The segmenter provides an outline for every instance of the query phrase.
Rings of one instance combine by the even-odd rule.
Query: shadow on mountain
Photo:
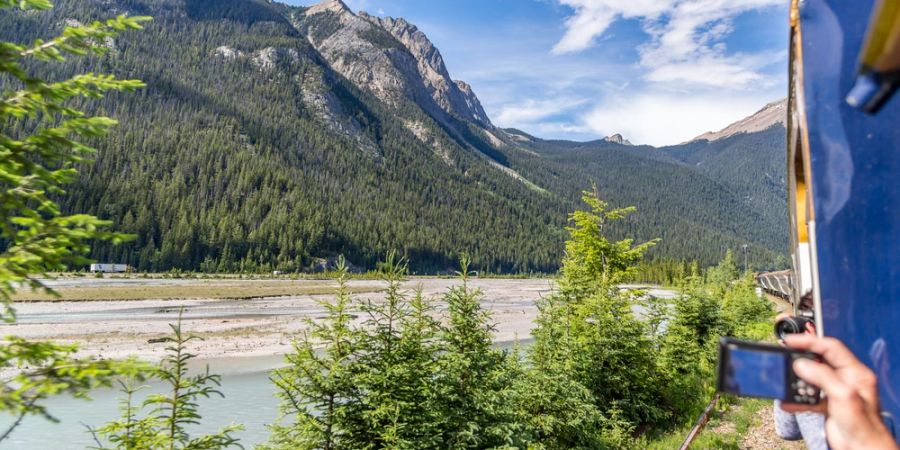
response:
[[[258,22],[274,22],[291,26],[284,16],[272,5],[256,0],[252,1],[242,0],[188,0],[185,7],[189,18],[196,20],[218,20],[227,19],[250,26]]]

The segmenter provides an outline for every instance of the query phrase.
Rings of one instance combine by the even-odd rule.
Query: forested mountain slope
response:
[[[101,58],[76,59],[62,66],[36,64],[30,69],[54,80],[87,70],[144,80],[148,85],[137,94],[115,95],[90,106],[121,121],[110,136],[94,143],[100,151],[64,199],[65,207],[113,220],[119,230],[136,234],[137,240],[119,247],[97,246],[94,258],[131,264],[143,270],[303,270],[315,258],[343,253],[357,265],[370,266],[391,248],[406,253],[416,270],[433,271],[451,268],[460,251],[470,253],[477,268],[494,271],[552,271],[560,258],[567,213],[578,206],[579,192],[596,184],[602,196],[616,206],[635,205],[640,212],[616,232],[664,240],[649,257],[718,260],[727,249],[750,243],[754,260],[768,264],[786,247],[783,165],[783,128],[742,134],[714,142],[700,141],[663,149],[601,141],[586,143],[540,140],[520,131],[495,128],[467,83],[451,79],[439,52],[422,32],[406,21],[355,14],[336,0],[305,9],[259,0],[89,0],[59,3],[48,13],[0,12],[0,38],[20,42],[53,35],[70,20],[87,21],[121,13],[151,15],[155,19],[143,31],[127,33],[109,44],[111,51]],[[4,124],[3,132],[16,135],[28,130],[33,123]]]
[[[739,196],[743,202],[762,215],[765,219],[760,224],[760,231],[776,237],[787,236],[785,129],[781,123],[774,123],[762,131],[749,133],[739,133],[713,141],[701,140],[682,145],[662,149],[672,156],[694,167],[701,172],[727,186],[729,190]]]

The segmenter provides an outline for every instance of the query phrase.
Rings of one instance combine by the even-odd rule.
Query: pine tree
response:
[[[348,274],[345,260],[341,257],[338,264],[338,291],[334,301],[319,301],[328,314],[322,323],[307,319],[308,330],[304,332],[300,341],[294,343],[294,351],[286,356],[287,367],[276,370],[272,378],[282,400],[282,422],[271,425],[272,436],[266,448],[295,449],[318,449],[331,450],[351,448],[344,423],[349,404],[359,398],[358,388],[353,385],[353,374],[356,362],[351,358],[356,354],[359,343],[357,332],[352,326],[352,301],[348,284]],[[320,354],[317,350],[318,344],[324,344],[324,351]],[[294,423],[282,423],[291,419]]]
[[[606,289],[619,283],[635,271],[635,267],[647,250],[658,243],[657,239],[634,245],[634,240],[629,238],[613,242],[607,238],[608,228],[612,223],[622,220],[635,211],[635,207],[629,207],[609,210],[607,203],[601,200],[596,190],[584,192],[581,200],[591,209],[587,211],[580,210],[570,214],[570,221],[574,224],[566,228],[570,236],[565,245],[565,256],[562,264],[560,286],[562,292],[576,300],[580,300],[599,290]]]
[[[517,408],[529,440],[533,441],[535,448],[552,450],[557,449],[588,449],[601,448],[604,420],[593,394],[573,376],[574,362],[571,352],[575,349],[570,340],[572,336],[568,323],[572,316],[565,311],[569,305],[560,302],[559,296],[551,296],[540,301],[536,328],[533,333],[535,340],[526,354],[528,364],[523,366],[516,377]]]
[[[762,340],[770,336],[771,330],[767,323],[774,315],[773,304],[763,296],[758,294],[754,277],[752,272],[748,272],[730,285],[722,300],[723,320],[728,326],[724,328],[723,334],[751,339]],[[760,327],[761,321],[767,324]]]
[[[658,342],[651,327],[634,316],[632,307],[644,293],[618,289],[617,284],[633,271],[645,251],[658,241],[654,240],[635,246],[630,238],[611,243],[605,234],[608,223],[626,218],[635,208],[608,210],[608,205],[593,192],[585,192],[583,199],[591,211],[577,211],[571,215],[570,239],[566,243],[566,251],[561,272],[559,293],[541,304],[533,351],[529,355],[534,366],[555,368],[558,379],[552,380],[559,389],[567,388],[576,393],[582,388],[590,395],[578,394],[581,399],[590,399],[600,415],[599,433],[595,438],[611,446],[629,445],[629,432],[640,424],[661,422],[667,415],[657,404],[660,391],[656,367],[655,351]],[[550,417],[558,423],[566,423],[571,420],[564,410]]]
[[[406,262],[391,252],[384,263],[380,265],[381,279],[387,283],[384,301],[368,301],[360,308],[368,317],[362,327],[352,383],[365,395],[348,404],[347,424],[350,446],[356,448],[398,448],[423,449],[440,447],[439,420],[438,412],[434,407],[435,399],[438,347],[435,341],[438,336],[439,325],[431,316],[433,308],[420,290],[412,294],[403,290],[402,284],[408,271]]]
[[[445,347],[439,361],[438,382],[438,403],[442,416],[442,440],[444,448],[456,449],[471,448],[490,448],[516,445],[521,438],[522,426],[517,422],[513,398],[513,380],[507,353],[492,348],[493,325],[489,322],[490,316],[480,305],[482,293],[468,286],[470,272],[468,259],[464,257],[461,263],[461,285],[450,288],[444,297],[448,310],[448,323],[442,333],[441,338]]]
[[[723,260],[720,261],[718,265],[709,269],[706,275],[706,280],[709,288],[714,296],[721,299],[729,288],[731,283],[739,277],[739,271],[735,262],[734,256],[732,251],[728,249]]]

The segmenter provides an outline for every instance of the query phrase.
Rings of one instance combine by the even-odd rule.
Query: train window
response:
[[[798,18],[797,0],[794,0],[791,13],[791,53],[788,123],[788,179],[791,246],[794,268],[793,294],[791,300],[795,314],[804,313],[812,313],[816,318],[818,333],[822,334],[821,309],[817,286],[815,224],[815,211],[813,202],[810,161],[810,148],[803,90],[804,74],[802,62],[802,32]],[[813,298],[812,306],[799,300],[804,298]]]

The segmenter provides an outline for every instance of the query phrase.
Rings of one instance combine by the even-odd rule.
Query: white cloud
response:
[[[498,114],[491,120],[503,127],[521,128],[530,130],[549,123],[548,120],[558,115],[567,113],[578,107],[585,105],[586,101],[582,99],[552,99],[542,100],[526,99],[520,102],[502,106]],[[560,124],[555,124],[546,129],[552,129],[558,132],[562,131],[567,132],[576,131],[574,126],[567,126],[565,130],[560,128]]]
[[[575,9],[576,13],[567,20],[567,30],[564,36],[556,45],[553,50],[556,54],[568,53],[583,50],[591,46],[595,37],[601,35],[617,18],[635,18],[642,17],[650,19],[654,19],[671,8],[672,0],[557,0],[561,3]]]
[[[776,98],[761,98],[755,95],[733,96],[726,99],[714,94],[684,96],[667,93],[647,92],[626,99],[622,98],[598,106],[583,117],[584,127],[599,136],[604,136],[619,132],[636,144],[647,144],[657,146],[670,145],[687,141],[707,131],[718,131],[728,125],[754,113],[765,103]]]
[[[643,28],[650,36],[649,42],[639,48],[639,64],[645,71],[644,78],[650,82],[713,87],[748,88],[771,82],[759,71],[774,59],[774,55],[764,53],[755,55],[729,54],[723,39],[734,30],[730,19],[742,13],[769,6],[783,4],[784,0],[556,0],[576,10],[566,23],[566,33],[553,49],[554,54],[572,53],[590,48],[597,37],[603,34],[616,19],[641,19]]]

